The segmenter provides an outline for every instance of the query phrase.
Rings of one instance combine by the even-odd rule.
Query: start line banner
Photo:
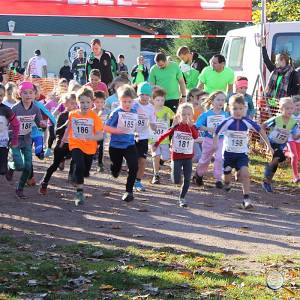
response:
[[[246,22],[251,21],[252,13],[252,0],[26,0],[0,0],[0,15],[46,16],[86,17],[121,18],[156,19],[198,20],[217,21],[225,21]]]

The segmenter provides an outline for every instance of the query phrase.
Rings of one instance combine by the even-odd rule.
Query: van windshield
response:
[[[245,44],[246,39],[244,37],[241,37],[237,38],[233,38],[231,41],[230,49],[229,47],[225,45],[223,51],[225,52],[226,49],[226,55],[228,52],[228,47],[229,49],[229,55],[227,55],[227,65],[235,71],[242,71],[243,69],[243,59]]]
[[[296,68],[300,66],[300,33],[278,33],[273,36],[272,50],[272,60],[274,63],[276,54],[284,52],[288,53],[289,55],[292,59]]]

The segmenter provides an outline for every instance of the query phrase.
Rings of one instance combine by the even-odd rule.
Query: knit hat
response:
[[[143,94],[151,96],[152,94],[152,86],[147,82],[143,82],[138,85],[137,95],[141,95]]]

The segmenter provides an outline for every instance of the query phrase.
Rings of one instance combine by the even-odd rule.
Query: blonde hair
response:
[[[229,99],[229,106],[233,106],[234,104],[238,104],[245,105],[245,99],[243,95],[238,93],[239,94],[232,95]]]
[[[192,104],[190,103],[184,103],[180,104],[177,110],[176,115],[181,115],[184,109],[191,109],[191,110],[194,115],[194,109]]]
[[[89,87],[83,87],[76,93],[77,101],[80,101],[80,98],[83,96],[85,96],[91,99],[92,102],[94,98],[94,93],[92,89]]]
[[[207,110],[211,109],[213,102],[218,95],[220,94],[224,96],[225,98],[226,96],[226,94],[222,91],[216,91],[212,93],[208,96],[208,97],[202,104],[203,107]]]
[[[126,84],[122,86],[117,89],[117,94],[119,99],[121,99],[123,97],[129,97],[133,99],[137,97],[137,96],[134,89],[130,86],[130,85]]]
[[[76,93],[72,92],[74,93],[67,93],[63,95],[62,99],[62,103],[66,103],[72,100],[76,100]]]
[[[291,97],[282,97],[284,98],[280,98],[279,103],[279,109],[282,109],[285,105],[289,104],[293,104],[293,101]]]

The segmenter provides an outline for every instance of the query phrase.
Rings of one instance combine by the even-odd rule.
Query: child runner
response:
[[[88,86],[92,88],[94,92],[99,91],[101,91],[105,93],[105,98],[109,97],[108,96],[108,90],[107,85],[103,82],[101,82],[101,74],[99,70],[97,69],[92,69],[89,75],[89,83],[88,83],[84,86]]]
[[[201,130],[206,132],[204,134],[204,139],[202,145],[202,152],[201,157],[198,163],[194,179],[195,183],[199,186],[203,186],[203,177],[206,172],[211,161],[214,153],[215,153],[214,162],[214,170],[215,186],[220,189],[223,188],[222,177],[222,158],[223,138],[222,134],[219,138],[218,147],[216,151],[214,151],[213,136],[215,130],[218,125],[223,122],[228,115],[224,110],[224,104],[226,99],[226,95],[221,91],[213,92],[203,104],[207,111],[202,114],[198,119],[196,123],[196,127]]]
[[[296,140],[294,140],[291,136],[289,139],[288,145],[289,155],[291,159],[291,163],[293,175],[293,182],[295,183],[299,183],[300,181],[298,169],[298,163],[300,159],[300,139]],[[297,134],[299,134],[300,132],[300,95],[297,95],[292,97],[294,105],[294,113],[292,117],[297,121]]]
[[[248,81],[247,77],[238,76],[235,82],[236,92],[236,94],[241,94],[244,96],[245,102],[245,116],[247,116],[249,118],[253,119],[254,116],[256,111],[254,107],[253,100],[251,95],[247,94],[248,85]],[[229,92],[227,100],[228,99],[233,95],[235,94]]]
[[[15,83],[11,82],[8,82],[5,86],[5,97],[3,103],[5,105],[11,108],[17,103],[16,98],[16,92],[17,88]]]
[[[56,145],[54,149],[54,156],[52,165],[48,168],[41,181],[39,191],[41,195],[47,195],[47,187],[50,180],[53,174],[64,160],[71,157],[71,152],[70,154],[68,142],[61,147],[63,137],[68,123],[69,113],[77,108],[76,96],[75,92],[70,94],[65,94],[63,103],[66,109],[65,112],[61,113],[58,118],[57,123],[56,134],[57,140]],[[69,174],[69,180],[72,181],[72,177],[73,171],[72,162],[71,162]]]
[[[101,118],[103,123],[105,124],[106,120],[108,119],[109,113],[108,109],[105,108],[105,93],[101,91],[98,91],[94,93],[95,97],[93,103],[94,106],[93,111]],[[104,172],[104,168],[103,159],[104,152],[105,132],[103,138],[103,139],[98,142],[99,147],[98,148],[98,171],[100,172]]]
[[[138,154],[138,169],[137,176],[134,187],[138,191],[145,191],[145,187],[143,185],[141,181],[144,175],[146,164],[146,160],[148,152],[148,141],[150,133],[149,130],[149,126],[152,130],[156,130],[156,126],[155,124],[156,120],[155,111],[153,105],[149,101],[152,94],[152,88],[150,84],[146,82],[139,84],[137,90],[138,98],[134,105],[134,109],[136,109],[138,114],[137,132],[136,141],[136,146]]]
[[[121,170],[123,158],[124,157],[127,163],[129,169],[126,186],[126,191],[122,197],[123,201],[129,202],[134,200],[133,189],[138,169],[138,156],[136,147],[134,134],[136,130],[138,119],[137,111],[133,108],[134,100],[136,96],[135,92],[131,86],[127,85],[118,88],[117,93],[120,100],[120,107],[116,108],[111,114],[109,118],[106,122],[107,127],[111,130],[117,128],[120,134],[112,134],[109,147],[109,153],[111,161],[111,173],[114,178],[118,177]]]
[[[264,129],[270,128],[270,132],[268,136],[272,147],[274,151],[273,157],[271,162],[265,166],[264,180],[262,184],[263,189],[267,192],[273,192],[272,181],[278,167],[279,163],[284,162],[286,159],[283,149],[287,146],[286,145],[291,134],[294,141],[300,138],[300,134],[297,133],[297,121],[293,118],[294,106],[293,100],[290,97],[280,98],[279,105],[280,115],[271,118],[264,123],[263,126]]]
[[[156,115],[156,130],[151,132],[150,144],[153,145],[158,139],[158,138],[168,130],[175,115],[171,109],[166,106],[164,106],[166,93],[163,89],[156,87],[153,91],[152,95],[153,103]],[[159,172],[160,168],[160,162],[168,161],[170,158],[170,139],[166,138],[157,146],[154,152],[151,146],[151,149],[153,161],[153,166],[154,174],[152,180],[152,184],[160,184],[160,176]]]
[[[14,147],[11,149],[12,151],[13,162],[9,163],[9,169],[7,173],[7,180],[10,181],[12,180],[14,170],[22,171],[20,179],[17,186],[16,193],[17,198],[22,199],[26,198],[24,195],[23,190],[32,170],[32,142],[31,133],[34,122],[37,126],[45,128],[47,126],[42,119],[41,113],[38,107],[33,104],[35,96],[35,90],[33,84],[30,82],[22,82],[19,86],[19,93],[21,97],[21,101],[12,108],[13,111],[16,115],[20,123],[20,129],[18,141],[18,147]]]
[[[238,175],[243,187],[243,196],[242,207],[246,209],[253,208],[253,204],[250,198],[250,180],[248,166],[249,161],[248,154],[248,145],[249,143],[248,138],[249,130],[253,130],[259,133],[267,145],[267,150],[272,153],[272,149],[265,132],[257,123],[246,117],[244,117],[245,105],[245,101],[243,95],[237,94],[230,98],[229,102],[229,106],[231,117],[223,121],[216,129],[214,139],[214,148],[218,150],[218,142],[222,133],[226,137],[224,138],[223,157],[224,187],[225,191],[230,191],[231,185],[230,187],[232,176],[231,172],[233,168],[239,173]]]
[[[9,128],[13,129],[12,130],[11,141],[11,147],[13,148],[18,145],[19,123],[14,112],[6,105],[2,103],[5,93],[6,89],[5,89],[4,85],[0,84],[0,175],[6,175],[7,171],[7,167],[8,159],[7,160],[9,149]]]
[[[71,152],[73,162],[75,166],[73,182],[74,182],[76,186],[75,205],[77,206],[83,204],[85,200],[84,191],[83,192],[84,177],[88,177],[92,164],[94,154],[95,155],[97,148],[97,141],[103,139],[103,125],[101,120],[96,113],[92,111],[92,106],[94,94],[91,88],[87,87],[82,87],[77,93],[77,102],[79,106],[79,109],[69,113],[68,122],[68,126],[62,139],[60,146],[63,147],[65,143],[69,143],[69,148]]]
[[[152,147],[153,151],[155,152],[160,143],[166,138],[173,134],[172,140],[171,165],[171,179],[174,184],[179,184],[181,180],[182,170],[184,175],[184,180],[182,185],[180,194],[179,199],[179,203],[180,207],[187,207],[187,203],[185,199],[186,194],[189,188],[192,172],[192,168],[193,148],[194,140],[198,138],[198,131],[194,125],[193,120],[193,106],[188,103],[184,103],[179,106],[176,115],[174,119],[174,126],[162,135],[160,137],[155,143]]]

